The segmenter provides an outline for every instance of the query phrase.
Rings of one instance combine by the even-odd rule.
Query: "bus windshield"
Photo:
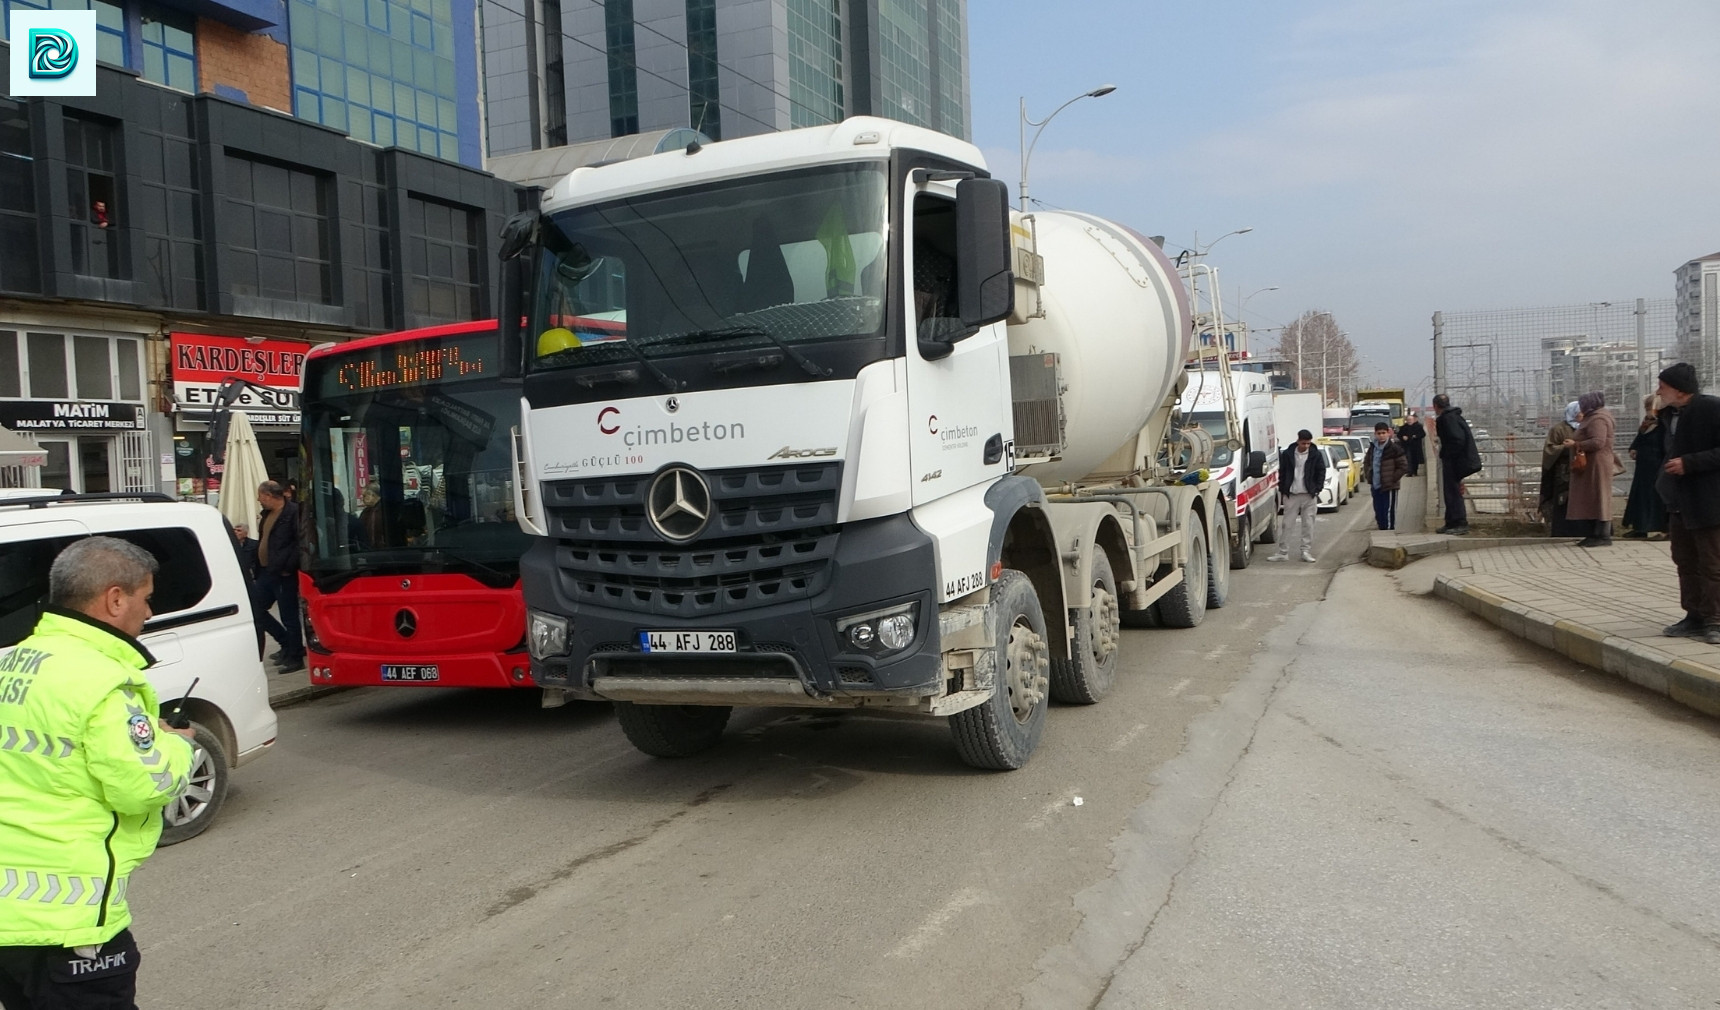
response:
[[[306,362],[302,408],[313,514],[307,572],[327,589],[358,575],[415,572],[461,572],[495,587],[513,585],[528,540],[514,520],[510,438],[519,413],[519,384],[482,375],[495,369],[467,338],[465,359],[449,350],[459,345],[413,345],[407,353],[365,351],[314,357]],[[430,353],[439,355],[437,368],[424,365]],[[492,331],[481,349],[496,346]],[[459,364],[473,370],[460,376]]]

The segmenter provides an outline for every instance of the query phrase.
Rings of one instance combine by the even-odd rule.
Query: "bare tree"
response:
[[[1276,357],[1289,362],[1300,389],[1321,389],[1325,403],[1347,406],[1354,395],[1359,367],[1359,356],[1354,346],[1339,327],[1331,313],[1321,310],[1308,310],[1281,331],[1279,343],[1274,352]]]

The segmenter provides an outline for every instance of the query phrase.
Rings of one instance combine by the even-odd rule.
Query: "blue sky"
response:
[[[1072,104],[1044,131],[1031,162],[1030,193],[1049,205],[1097,213],[1166,239],[1172,251],[1247,226],[1212,251],[1230,307],[1244,294],[1278,284],[1246,302],[1250,326],[1274,327],[1313,307],[1331,311],[1365,357],[1362,378],[1413,386],[1431,373],[1431,313],[1672,297],[1674,268],[1720,249],[1720,3],[1715,0],[1493,0],[1299,0],[1295,2],[1069,0],[1059,5],[1003,0],[969,0],[973,139],[1013,192],[1018,174],[1018,98],[1037,120],[1073,95],[1113,82],[1116,93]]]

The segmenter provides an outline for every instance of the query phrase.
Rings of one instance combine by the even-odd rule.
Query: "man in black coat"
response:
[[[1421,420],[1414,410],[1410,410],[1403,425],[1398,430],[1398,437],[1405,451],[1408,465],[1407,476],[1413,477],[1418,475],[1421,468],[1425,461],[1424,444],[1426,433]]]
[[[1472,432],[1460,408],[1451,406],[1448,394],[1439,394],[1433,398],[1433,407],[1436,413],[1435,433],[1439,443],[1440,472],[1446,523],[1436,531],[1441,534],[1466,535],[1469,531],[1466,508],[1462,493],[1462,479],[1481,470],[1478,448]]]
[[[1696,372],[1690,364],[1680,362],[1669,367],[1659,374],[1659,392],[1667,408],[1661,414],[1667,433],[1667,458],[1655,487],[1667,505],[1671,554],[1679,575],[1681,604],[1687,616],[1664,630],[1666,636],[1699,638],[1720,646],[1720,398],[1700,393]]]
[[[252,589],[252,600],[255,619],[260,628],[280,644],[278,672],[287,673],[300,669],[304,666],[305,648],[300,634],[298,584],[299,552],[298,505],[285,497],[283,486],[273,481],[265,481],[258,487],[257,500],[263,511],[257,525],[257,567]],[[268,612],[272,604],[278,609],[279,620]]]

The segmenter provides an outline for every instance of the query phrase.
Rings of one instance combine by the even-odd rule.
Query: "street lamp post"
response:
[[[1116,90],[1115,85],[1107,84],[1076,96],[1065,102],[1042,120],[1037,122],[1030,119],[1027,113],[1024,96],[1020,100],[1020,121],[1019,125],[1021,158],[1020,175],[1018,190],[1019,209],[1023,213],[1027,212],[1028,192],[1028,171],[1032,150],[1045,126],[1061,111],[1082,98],[1100,98]],[[1029,126],[1036,128],[1030,143],[1026,131]]]

